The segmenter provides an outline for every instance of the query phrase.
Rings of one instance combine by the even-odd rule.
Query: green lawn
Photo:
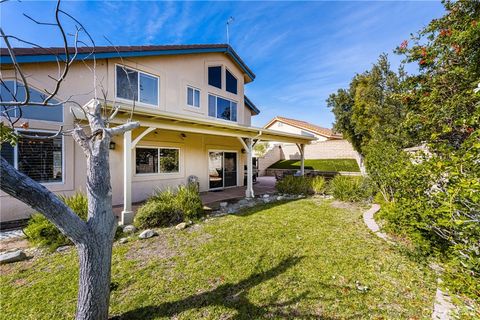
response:
[[[235,216],[231,215],[207,221],[182,231],[162,229],[159,237],[146,240],[135,240],[123,245],[116,244],[114,248],[112,279],[111,315],[116,319],[256,319],[430,319],[437,280],[428,267],[420,265],[368,231],[361,220],[361,210],[342,203],[312,198],[285,203],[270,204]],[[78,272],[75,252],[61,254],[56,253],[11,265],[0,266],[1,319],[66,319],[74,316]]]
[[[355,159],[305,159],[305,169],[322,171],[333,172],[343,171],[352,172],[361,172]],[[268,167],[271,169],[286,169],[299,170],[301,164],[300,160],[281,160]]]

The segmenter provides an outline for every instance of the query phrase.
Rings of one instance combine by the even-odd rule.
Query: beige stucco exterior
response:
[[[206,122],[203,127],[212,129],[196,130],[193,123],[190,129],[183,130],[181,125],[167,126],[167,119],[163,123],[166,129],[158,128],[141,139],[137,146],[170,147],[179,148],[179,173],[135,174],[135,151],[132,149],[132,202],[144,201],[155,190],[186,183],[189,176],[194,175],[199,178],[201,191],[208,191],[208,150],[237,151],[237,186],[243,185],[244,167],[246,160],[244,146],[235,135],[236,128],[250,127],[252,112],[244,105],[244,82],[246,78],[240,68],[227,55],[220,53],[196,54],[130,58],[97,60],[95,64],[95,78],[92,71],[94,67],[93,61],[79,62],[73,64],[68,76],[59,89],[58,99],[71,99],[84,106],[96,96],[101,99],[103,92],[111,105],[122,104],[131,108],[131,102],[116,98],[115,77],[115,66],[122,63],[128,67],[159,77],[159,106],[153,106],[137,103],[137,108],[143,112],[141,127],[133,131],[132,139],[136,138],[147,128],[157,124],[159,115],[169,114],[179,118],[186,118]],[[65,135],[63,147],[63,182],[45,184],[51,191],[67,195],[84,190],[86,181],[86,163],[84,154],[79,146],[75,144],[71,136]],[[113,205],[123,204],[124,160],[123,136],[113,137],[115,149],[110,151],[110,162],[113,198]],[[53,90],[53,82],[47,76],[57,74],[57,63],[30,63],[22,65],[31,88]],[[213,94],[237,102],[237,123],[208,117],[208,94]],[[207,72],[209,66],[219,66],[230,71],[238,80],[238,95],[208,85]],[[33,212],[30,208],[2,192],[0,196],[1,222],[26,218]],[[60,123],[25,119],[29,124],[30,130],[58,130]],[[200,108],[187,106],[187,85],[200,90]],[[72,129],[74,117],[68,106],[64,110],[64,120],[62,124],[65,130]],[[8,65],[2,65],[2,77],[5,81],[14,76]],[[80,111],[73,109],[73,113],[81,117]],[[151,112],[156,113],[156,118],[147,116]],[[218,128],[208,124],[208,122],[219,124]],[[230,126],[229,132],[220,128]],[[125,119],[119,114],[120,123]],[[250,138],[257,134],[252,130]],[[225,71],[222,76],[225,84]]]

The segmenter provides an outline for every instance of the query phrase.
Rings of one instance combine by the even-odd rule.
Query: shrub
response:
[[[71,241],[66,236],[62,234],[58,228],[40,213],[34,213],[30,219],[27,226],[24,230],[28,240],[32,243],[36,245],[47,247],[52,251],[63,245],[71,244]],[[84,220],[87,220],[88,208],[88,203],[86,195],[80,193],[76,193],[70,197],[64,196],[60,196],[61,200],[73,210],[78,216]]]
[[[312,189],[315,194],[323,194],[326,192],[327,186],[325,178],[321,176],[315,176],[312,180],[311,178],[311,183]]]
[[[292,176],[290,175],[285,177],[281,180],[277,181],[276,186],[277,191],[281,193],[290,194],[313,194],[312,185],[312,179],[307,177],[298,176]]]
[[[194,184],[190,184],[186,186],[182,185],[178,188],[175,199],[175,205],[178,210],[183,214],[184,219],[196,219],[200,217],[203,212],[203,205],[200,197],[199,196],[198,187]]]
[[[337,175],[330,181],[329,188],[330,193],[337,199],[344,201],[350,201],[352,202],[368,200],[374,193],[373,187],[369,179],[364,177],[352,176],[345,176]]]
[[[162,201],[151,199],[139,208],[135,216],[134,223],[138,228],[142,229],[156,227],[162,227],[171,225],[182,221],[183,219],[181,213],[176,209],[173,201],[170,202],[166,201]]]
[[[145,204],[140,207],[135,217],[134,224],[139,228],[165,227],[178,223],[187,219],[197,219],[203,214],[203,205],[198,192],[196,185],[180,185],[175,192],[170,189],[162,191],[157,191],[153,196],[149,198]]]

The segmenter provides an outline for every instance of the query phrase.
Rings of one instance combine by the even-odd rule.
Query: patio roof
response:
[[[302,144],[307,144],[317,139],[314,137],[282,132],[274,130],[256,127],[242,125],[228,121],[222,121],[205,118],[202,118],[168,112],[148,107],[136,106],[135,108],[133,120],[140,122],[140,126],[144,127],[186,132],[245,138],[252,138],[264,141],[271,141]],[[123,123],[127,121],[132,110],[132,105],[110,101],[106,103],[111,106],[114,105],[119,108],[115,121],[119,123]]]

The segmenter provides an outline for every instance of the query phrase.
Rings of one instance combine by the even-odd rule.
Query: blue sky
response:
[[[388,52],[394,66],[398,66],[400,58],[391,53],[394,48],[433,19],[442,16],[444,11],[440,2],[428,1],[390,1],[284,2],[246,2],[186,2],[122,1],[96,2],[63,2],[62,7],[83,23],[98,45],[109,45],[104,36],[116,45],[226,43],[225,21],[231,16],[235,19],[230,28],[230,43],[257,76],[254,82],[247,85],[246,93],[261,110],[261,114],[253,119],[253,125],[262,126],[276,115],[284,116],[312,122],[330,128],[335,119],[324,101],[339,88],[347,87],[353,76],[369,68],[382,52]],[[1,24],[4,31],[47,46],[59,46],[58,36],[50,28],[33,24],[20,14],[25,13],[38,18],[53,19],[54,2],[22,2],[10,1],[0,5],[1,11]]]

